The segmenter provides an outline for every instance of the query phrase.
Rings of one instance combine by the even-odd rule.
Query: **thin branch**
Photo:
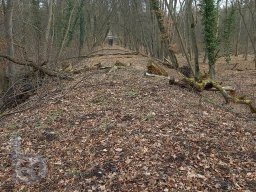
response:
[[[28,66],[33,67],[33,68],[42,72],[50,76],[57,77],[64,79],[68,79],[70,80],[73,78],[66,76],[68,75],[62,74],[61,74],[53,70],[47,69],[48,68],[43,68],[42,65],[45,65],[45,62],[41,63],[43,64],[38,65],[32,62],[33,61],[28,61],[26,62],[18,60],[6,55],[1,55],[0,53],[0,58],[3,58],[14,63],[18,65]]]

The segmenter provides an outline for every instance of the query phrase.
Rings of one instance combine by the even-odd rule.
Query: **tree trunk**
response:
[[[241,34],[241,32],[242,20],[240,15],[239,26],[239,27],[236,39],[235,52],[235,56],[238,56],[239,53],[238,52],[239,46],[238,48],[239,42],[239,41]]]
[[[14,55],[13,35],[13,9],[14,1],[16,0],[10,0],[6,1],[2,0],[3,9],[4,15],[4,20],[5,36],[7,44],[7,55],[11,57],[15,56]],[[7,62],[7,67],[5,72],[4,85],[4,90],[6,90],[10,84],[12,84],[15,80],[16,73],[16,69],[15,64],[14,64],[10,61]]]
[[[194,76],[194,71],[192,67],[191,60],[190,62],[189,56],[186,49],[182,38],[181,33],[178,27],[178,25],[174,16],[174,13],[173,15],[171,8],[170,10],[170,6],[168,6],[167,5],[168,10],[172,20],[173,20],[173,24],[178,36],[178,38],[180,41],[183,52],[185,55],[185,57],[187,61],[188,65],[191,70]],[[168,1],[166,0],[165,1],[165,3],[168,5]]]
[[[254,38],[250,31],[250,30],[247,23],[246,24],[245,18],[242,12],[242,8],[240,3],[238,0],[238,3],[239,9],[238,9],[242,19],[244,26],[248,36],[248,39],[250,40],[253,50],[254,54],[255,70],[256,68],[256,48]],[[250,20],[251,28],[253,28],[253,24],[254,22],[252,17]],[[247,58],[247,52],[246,54],[246,60]]]
[[[42,61],[41,42],[42,38],[41,29],[42,29],[41,25],[40,8],[40,4],[39,0],[31,0],[32,9],[31,7],[31,9],[33,17],[32,23],[34,27],[35,26],[37,30],[34,30],[35,40],[35,46],[34,48],[36,52],[36,62],[39,63]]]
[[[49,60],[50,44],[50,33],[52,24],[53,10],[53,0],[49,0],[48,3],[49,3],[48,8],[48,19],[45,33],[45,37],[44,48],[43,52],[44,56],[44,61],[48,61]]]
[[[84,46],[85,34],[85,23],[84,8],[84,4],[85,6],[84,0],[81,0],[80,5],[80,9],[81,9],[79,13],[80,14],[79,17],[80,30],[79,43],[79,56],[81,56],[81,53]]]
[[[66,30],[65,28],[63,39],[62,38],[61,44],[55,59],[55,63],[57,63],[61,55],[65,45],[67,41],[68,35],[70,28],[73,16],[76,6],[77,1],[75,1],[69,16],[67,23]]]
[[[163,22],[164,20],[163,16],[163,12],[160,9],[159,5],[159,1],[157,0],[150,0],[151,4],[151,8],[154,12],[155,13],[159,28],[161,35],[162,42],[164,43],[165,47],[169,52],[169,54],[172,64],[174,68],[178,68],[178,62],[175,54],[170,45],[169,37]]]
[[[188,15],[191,21],[190,20],[191,28],[191,41],[194,53],[194,57],[195,73],[195,79],[198,80],[199,80],[200,76],[199,59],[199,55],[197,43],[195,28],[195,21],[192,10],[192,6],[193,0],[190,0],[188,6]]]
[[[218,38],[219,34],[218,27],[219,23],[218,22],[219,15],[218,11],[219,7],[219,0],[216,6],[215,2],[216,3],[215,1],[209,1],[205,0],[203,1],[202,2],[202,22],[204,34],[204,39],[206,47],[208,59],[209,71],[210,78],[214,80],[215,78],[215,64],[217,56],[218,50],[217,52],[218,46]]]
[[[248,34],[246,35],[246,39],[245,44],[246,42],[245,48],[244,57],[247,62],[248,58],[248,53],[249,39]]]

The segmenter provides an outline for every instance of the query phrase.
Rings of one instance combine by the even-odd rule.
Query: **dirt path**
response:
[[[169,85],[167,81],[161,79],[145,77],[143,74],[148,58],[136,55],[118,56],[109,55],[87,59],[77,63],[74,67],[88,66],[93,67],[100,62],[102,66],[112,66],[117,60],[128,65],[109,72],[109,69],[103,70],[90,70],[82,74],[75,75],[75,82],[54,82],[49,85],[51,94],[41,100],[41,107],[7,117],[0,122],[0,160],[0,191],[79,191],[202,191],[255,191],[256,181],[256,119],[244,109],[238,117],[231,108],[225,109],[210,103],[211,99],[221,102],[221,97],[213,93],[206,93],[203,97],[192,91]],[[27,153],[39,154],[46,158],[48,169],[47,177],[34,185],[16,184],[12,181],[14,170],[11,164],[10,155],[10,137],[17,134],[22,137],[22,150]],[[103,53],[109,54],[108,50]],[[170,74],[175,75],[171,70]],[[68,91],[71,86],[72,90]]]

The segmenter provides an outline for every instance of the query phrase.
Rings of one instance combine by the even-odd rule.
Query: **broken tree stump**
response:
[[[168,74],[165,69],[161,67],[161,66],[157,64],[152,61],[150,61],[147,67],[147,73],[156,75],[163,76],[167,77],[168,75]]]

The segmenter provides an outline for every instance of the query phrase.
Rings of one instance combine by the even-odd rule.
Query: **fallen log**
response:
[[[252,113],[256,113],[256,107],[253,106],[253,101],[245,98],[244,96],[239,96],[235,94],[235,89],[229,86],[221,86],[220,83],[217,82],[210,79],[203,80],[198,82],[193,78],[188,78],[184,76],[183,77],[181,81],[174,81],[174,83],[170,79],[170,84],[174,84],[178,85],[181,84],[183,87],[184,85],[185,84],[180,82],[184,82],[190,86],[194,88],[198,91],[200,91],[200,92],[204,90],[211,91],[215,90],[220,92],[224,98],[226,102],[227,103],[234,102],[232,103],[238,104],[242,104],[247,105]],[[227,92],[228,90],[229,92],[229,93]]]
[[[148,72],[145,72],[144,75],[150,77],[156,77],[164,79],[170,79],[170,77],[160,75],[152,74]]]
[[[222,88],[226,91],[234,91],[235,93],[236,89],[234,87],[228,86],[223,86]],[[212,89],[209,90],[211,91],[217,91],[217,89],[216,88],[212,88]]]
[[[221,93],[225,100],[227,104],[231,102],[235,103],[236,104],[242,104],[248,106],[251,112],[252,113],[256,113],[256,107],[254,106],[253,105],[253,101],[249,99],[247,99],[243,96],[239,96],[235,94],[235,88],[234,88],[230,86],[221,86],[221,84],[217,82],[210,79],[207,79],[199,81],[195,81],[195,79],[191,77],[191,78],[186,77],[182,74],[178,72],[182,78],[181,80],[176,79],[172,78],[169,75],[168,77],[161,75],[156,74],[152,74],[148,72],[143,73],[145,76],[162,78],[163,79],[168,79],[170,85],[176,85],[182,87],[191,87],[195,89],[197,91],[201,92],[205,90],[208,91],[218,91]]]

